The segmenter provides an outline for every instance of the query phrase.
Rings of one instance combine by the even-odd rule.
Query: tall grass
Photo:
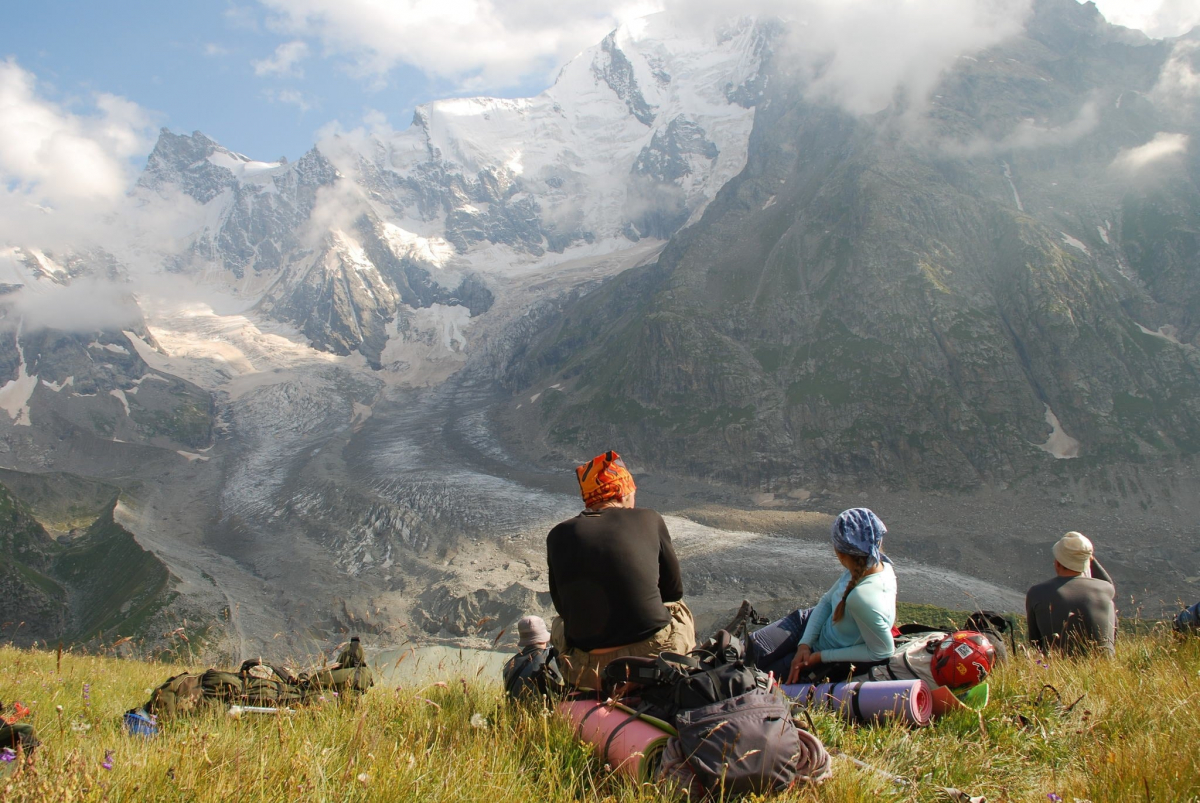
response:
[[[0,700],[26,703],[43,744],[33,762],[0,779],[2,801],[427,801],[658,800],[658,792],[609,774],[556,716],[508,707],[495,680],[454,680],[401,687],[378,685],[355,706],[333,698],[290,715],[231,719],[219,708],[163,725],[159,737],[150,740],[123,734],[120,714],[148,698],[149,689],[185,667],[66,653],[58,669],[55,653],[1,647]],[[829,747],[877,767],[878,773],[835,758],[835,778],[817,790],[798,790],[780,799],[836,801],[885,800],[946,800],[939,787],[954,787],[992,800],[1180,801],[1200,799],[1200,643],[1159,631],[1121,639],[1116,660],[1046,659],[1021,651],[993,677],[991,704],[981,713],[962,711],[943,718],[930,728],[852,727],[830,714],[814,714],[816,730]]]

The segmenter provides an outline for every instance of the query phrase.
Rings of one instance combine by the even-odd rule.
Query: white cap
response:
[[[1080,572],[1084,577],[1091,577],[1091,563],[1094,553],[1094,547],[1091,541],[1085,536],[1077,532],[1068,532],[1053,546],[1053,554],[1058,563],[1072,571]]]

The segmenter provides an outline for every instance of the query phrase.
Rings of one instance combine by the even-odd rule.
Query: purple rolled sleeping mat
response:
[[[933,699],[932,692],[922,679],[908,680],[782,685],[783,692],[803,706],[838,711],[853,722],[872,723],[895,719],[920,727],[929,725],[932,717]]]

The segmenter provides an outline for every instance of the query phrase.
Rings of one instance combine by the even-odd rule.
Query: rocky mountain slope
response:
[[[828,514],[868,499],[893,529],[905,600],[1009,608],[1045,567],[1034,528],[1098,528],[1125,590],[1154,601],[1190,584],[1188,531],[1196,431],[1197,126],[1194,41],[1157,42],[1111,26],[1072,0],[1039,0],[1024,34],[987,52],[963,53],[929,98],[908,97],[866,116],[811,97],[783,24],[745,20],[704,32],[656,18],[620,29],[567,65],[552,88],[534,99],[449,99],[419,108],[409,129],[340,131],[294,163],[252,161],[203,136],[162,133],[131,200],[128,233],[64,250],[17,242],[0,252],[0,465],[18,471],[4,481],[48,529],[122,528],[168,569],[167,579],[132,550],[118,561],[141,566],[137,588],[87,587],[88,560],[67,564],[33,535],[12,536],[10,552],[62,590],[23,581],[21,594],[46,625],[84,638],[175,621],[222,631],[207,647],[234,660],[262,650],[301,656],[352,630],[391,644],[406,638],[496,639],[519,611],[545,608],[543,538],[548,527],[579,508],[568,465],[609,447],[628,452],[640,480],[639,501],[672,513],[693,608],[707,624],[752,593],[782,609],[819,591]],[[29,313],[31,299],[93,286],[114,315],[50,324]],[[120,489],[106,515],[65,526],[77,484],[17,480],[54,471]],[[99,618],[83,622],[73,599],[87,599]]]
[[[967,488],[1016,480],[1069,457],[1095,465],[1190,455],[1200,448],[1200,362],[1195,315],[1200,258],[1196,211],[1200,202],[1200,97],[1180,95],[1171,76],[1197,73],[1196,41],[1155,41],[1107,24],[1092,5],[1047,0],[1038,3],[1023,35],[976,56],[963,56],[928,98],[859,117],[808,99],[804,80],[781,58],[767,66],[768,90],[756,120],[745,171],[725,186],[699,222],[676,237],[655,264],[622,276],[567,308],[507,376],[515,390],[543,391],[534,405],[523,392],[509,406],[508,420],[522,432],[545,432],[544,456],[602,443],[625,447],[648,464],[799,498],[828,487]]]
[[[408,130],[347,131],[327,138],[297,162],[259,162],[228,150],[201,134],[162,133],[132,196],[128,227],[108,240],[52,250],[19,242],[0,253],[7,345],[0,369],[0,447],[4,465],[24,471],[67,471],[121,488],[114,519],[170,567],[173,616],[220,615],[230,635],[222,647],[237,657],[265,638],[301,651],[341,630],[392,632],[410,615],[426,632],[459,632],[461,613],[493,592],[461,602],[463,584],[447,564],[487,517],[447,491],[452,470],[434,448],[386,469],[402,475],[383,481],[367,472],[403,451],[399,444],[446,426],[443,385],[475,354],[509,354],[560,295],[576,295],[656,254],[664,239],[700,213],[722,185],[742,169],[760,85],[759,68],[776,30],[751,20],[682,35],[662,19],[618,30],[567,65],[549,91],[529,100],[459,99],[421,106]],[[91,281],[121,308],[101,325],[32,319],[25,311]],[[524,561],[496,592],[510,606],[535,599],[536,572]],[[506,513],[505,533],[530,527],[528,510]],[[393,416],[410,429],[388,428]]]

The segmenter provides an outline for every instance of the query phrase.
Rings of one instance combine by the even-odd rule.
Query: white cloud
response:
[[[1097,7],[1107,20],[1116,24],[1144,31],[1148,35],[1156,38],[1180,36],[1200,24],[1200,4],[1193,0],[1095,0]]]
[[[1136,173],[1147,166],[1175,156],[1181,155],[1187,151],[1189,140],[1187,135],[1179,133],[1159,132],[1151,141],[1142,145],[1121,151],[1113,162],[1113,168],[1131,173]]]
[[[314,108],[315,102],[303,93],[297,90],[291,89],[285,89],[276,92],[272,91],[267,93],[267,97],[274,102],[297,107],[302,112],[307,112]]]
[[[661,0],[625,0],[616,4],[592,0],[393,0],[261,0],[262,4],[278,15],[273,27],[319,41],[327,51],[348,57],[364,75],[379,76],[399,65],[412,65],[429,75],[481,89],[511,86],[528,75],[548,73],[583,49],[595,44],[620,22],[659,10]]]
[[[211,57],[218,57],[228,55],[230,51],[225,47],[219,44],[210,42],[205,44],[203,48],[204,55]]]
[[[1161,72],[1158,80],[1151,94],[1153,98],[1161,104],[1170,107],[1184,106],[1200,100],[1200,42],[1190,41],[1179,41],[1175,45]]]
[[[150,115],[134,103],[110,94],[95,95],[95,113],[83,117],[38,95],[36,76],[10,60],[0,64],[0,185],[5,195],[45,205],[80,199],[111,199],[124,193],[130,184],[132,169],[129,159],[143,154],[149,149],[153,130]]]
[[[909,103],[922,106],[946,70],[953,66],[959,57],[983,50],[1021,32],[1032,0],[811,0],[802,5],[785,2],[765,3],[793,22],[792,41],[802,68],[808,71],[808,96],[834,102],[855,113],[874,113],[894,102],[901,90]]]
[[[0,297],[0,308],[9,308],[13,313],[9,319],[19,318],[26,330],[49,328],[67,331],[88,332],[102,329],[126,327],[142,319],[129,285],[103,279],[87,277],[62,286],[41,286],[34,289],[27,289],[6,297]]]
[[[1052,125],[1032,119],[1021,120],[1009,133],[999,140],[990,140],[980,136],[965,143],[947,141],[940,143],[942,148],[951,154],[968,157],[1070,145],[1091,133],[1099,123],[1099,105],[1094,99],[1085,102],[1073,119],[1062,125]]]
[[[276,49],[272,57],[261,60],[256,60],[251,62],[256,75],[261,76],[273,75],[283,77],[303,77],[303,70],[299,67],[299,63],[309,56],[309,47],[304,41],[294,40],[280,45]]]
[[[259,0],[275,14],[273,28],[320,43],[325,51],[351,59],[363,75],[377,78],[400,64],[415,67],[428,75],[457,82],[461,90],[482,91],[513,85],[530,74],[547,74],[584,49],[595,44],[620,23],[666,9],[681,24],[709,24],[719,19],[752,14],[780,16],[795,23],[801,66],[810,73],[810,92],[858,112],[876,111],[892,102],[897,87],[905,87],[912,97],[924,97],[958,55],[986,48],[1021,30],[1031,0],[808,0],[626,0],[616,3],[587,0],[402,0],[386,3],[375,0]]]
[[[151,114],[130,101],[110,94],[96,94],[93,108],[83,114],[50,101],[40,93],[36,77],[12,61],[0,62],[0,251],[15,246],[61,252],[102,247],[128,265],[161,265],[161,252],[176,249],[198,218],[198,207],[193,199],[174,191],[147,205],[129,192],[136,180],[139,160],[151,149],[155,132]]]

